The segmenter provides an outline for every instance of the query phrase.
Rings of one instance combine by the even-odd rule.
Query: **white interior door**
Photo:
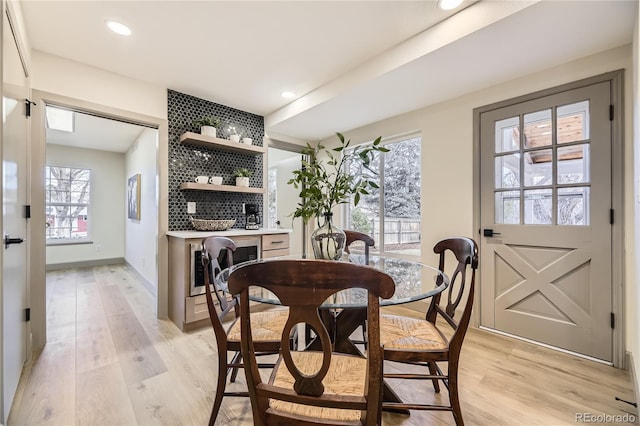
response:
[[[291,254],[299,254],[303,253],[303,225],[302,221],[299,217],[293,221],[291,216],[300,201],[297,190],[291,185],[286,184],[293,176],[293,171],[301,168],[301,153],[269,147],[268,156],[269,191],[268,198],[268,205],[265,217],[267,227],[272,228],[291,228],[292,232],[290,236],[290,246],[289,250]]]
[[[612,361],[613,339],[611,324],[612,302],[612,228],[610,223],[611,195],[611,159],[610,82],[604,82],[481,113],[480,117],[481,183],[481,283],[481,325],[607,361]]]
[[[26,150],[28,139],[28,122],[25,112],[25,101],[27,94],[26,75],[7,15],[3,12],[3,79],[2,166],[3,207],[2,226],[2,237],[13,238],[16,243],[8,246],[2,245],[2,400],[2,412],[3,424],[7,419],[26,357],[27,337],[27,324],[25,320],[25,309],[27,305],[27,282],[26,278],[27,244],[17,242],[26,237],[26,221],[24,211],[26,203],[27,177],[27,163]]]

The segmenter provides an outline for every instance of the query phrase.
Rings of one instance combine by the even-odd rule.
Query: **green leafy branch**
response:
[[[375,152],[388,152],[389,150],[381,145],[381,137],[377,138],[372,144],[358,146],[347,153],[346,149],[349,147],[351,141],[345,139],[341,133],[336,133],[341,145],[332,149],[328,149],[320,144],[315,148],[308,144],[302,152],[306,157],[302,164],[302,168],[293,172],[293,177],[287,182],[299,191],[299,196],[302,200],[292,214],[293,218],[301,217],[306,225],[311,217],[319,217],[324,214],[331,212],[336,205],[347,203],[353,194],[355,206],[359,203],[361,195],[367,195],[370,188],[378,188],[376,182],[366,178],[350,175],[346,169],[346,163],[351,162],[358,162],[373,173],[377,172],[370,167]],[[324,163],[320,156],[324,156],[328,159]]]

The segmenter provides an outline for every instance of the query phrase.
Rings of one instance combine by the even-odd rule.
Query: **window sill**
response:
[[[46,242],[46,246],[57,246],[72,245],[76,245],[93,244],[93,240],[54,240],[52,241],[48,241]]]

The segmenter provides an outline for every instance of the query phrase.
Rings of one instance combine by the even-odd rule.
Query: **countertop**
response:
[[[171,231],[166,233],[166,236],[184,239],[203,238],[211,236],[220,236],[229,237],[262,235],[273,234],[291,233],[293,229],[283,229],[261,228],[257,230],[231,229],[224,231]]]

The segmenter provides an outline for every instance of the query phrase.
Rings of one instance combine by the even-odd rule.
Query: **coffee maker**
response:
[[[245,229],[250,230],[259,230],[260,219],[258,213],[258,208],[257,204],[253,204],[243,203],[243,213],[245,214],[246,220]]]

